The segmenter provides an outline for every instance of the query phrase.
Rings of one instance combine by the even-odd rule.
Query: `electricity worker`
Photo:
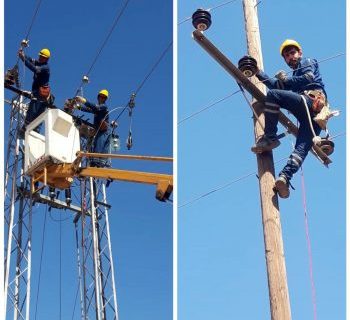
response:
[[[30,103],[26,114],[25,121],[25,126],[31,122],[36,118],[48,108],[54,108],[54,97],[51,93],[49,84],[50,74],[50,68],[48,64],[48,61],[51,55],[49,49],[43,48],[39,53],[38,60],[32,58],[26,55],[22,49],[19,50],[18,53],[19,58],[24,62],[26,67],[33,72],[33,76],[32,91],[33,98]],[[25,130],[24,126],[23,133]]]
[[[102,153],[106,154],[110,153],[110,136],[109,119],[109,115],[108,108],[106,104],[109,95],[108,90],[104,89],[99,91],[97,98],[98,103],[96,104],[93,103],[80,96],[76,96],[75,100],[85,105],[85,107],[81,106],[77,108],[81,110],[81,111],[95,114],[94,115],[94,124],[95,134],[93,138],[92,145],[92,152],[97,153]],[[90,161],[90,166],[99,167],[110,167],[111,163],[109,158],[92,158]]]
[[[277,132],[278,116],[280,108],[286,109],[294,115],[299,123],[298,134],[296,140],[295,148],[289,158],[286,165],[280,173],[275,182],[275,189],[281,198],[288,198],[290,193],[289,188],[291,178],[299,169],[313,145],[314,133],[317,137],[322,129],[313,119],[327,103],[327,96],[319,69],[318,60],[302,57],[302,48],[296,40],[287,39],[282,44],[280,48],[280,53],[289,67],[294,70],[290,76],[286,72],[281,71],[276,74],[275,78],[271,78],[260,69],[256,76],[261,81],[270,89],[266,96],[264,113],[265,117],[265,122],[264,135],[258,139],[255,145],[251,148],[253,152],[258,153],[269,151],[279,146],[280,142],[277,138]]]

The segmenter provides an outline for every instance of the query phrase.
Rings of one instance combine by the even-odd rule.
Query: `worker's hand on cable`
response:
[[[86,103],[86,99],[85,98],[80,96],[76,96],[75,99],[76,101],[84,104]]]

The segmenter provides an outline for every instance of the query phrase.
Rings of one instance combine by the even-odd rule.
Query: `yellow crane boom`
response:
[[[31,190],[33,194],[41,188],[35,189],[35,183],[38,182],[44,183],[42,187],[46,185],[57,188],[64,189],[69,187],[73,181],[74,178],[87,177],[116,180],[128,182],[140,183],[156,185],[156,198],[161,201],[166,201],[172,193],[173,187],[173,176],[168,174],[164,174],[148,172],[122,170],[110,168],[84,167],[78,167],[83,157],[92,157],[129,159],[140,160],[163,161],[173,161],[173,159],[169,157],[140,156],[130,155],[102,154],[78,152],[76,160],[72,163],[64,163],[58,164],[48,160],[42,161],[28,171],[27,174],[32,177],[32,183]]]

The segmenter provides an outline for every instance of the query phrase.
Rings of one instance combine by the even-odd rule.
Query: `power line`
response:
[[[256,171],[253,171],[249,173],[226,183],[223,185],[216,187],[212,190],[196,197],[194,199],[190,200],[183,204],[178,206],[178,208],[180,208],[188,205],[198,201],[199,200],[208,196],[211,194],[224,189],[235,183],[245,179],[249,177],[255,175],[256,177],[257,173]],[[274,164],[276,164],[285,160],[289,158],[290,157],[285,157],[275,162]]]
[[[339,57],[345,55],[345,53],[341,52],[339,53],[334,55],[320,60],[316,62],[309,64],[312,65],[319,64],[325,62]],[[255,85],[259,83],[263,83],[269,80],[274,79],[276,78],[274,77],[270,77],[270,78],[260,81],[254,82]],[[294,73],[292,72],[305,68],[303,67],[299,67],[301,68],[294,69],[287,72],[285,73],[287,74]]]
[[[229,0],[231,1],[227,1],[223,3],[222,3],[211,8],[208,8],[208,11],[212,11],[216,9],[226,5],[237,1],[238,0]]]
[[[91,65],[88,70],[88,72],[84,75],[88,76],[92,70],[95,64],[103,49],[107,43],[115,28],[124,12],[130,0],[126,0],[120,12],[116,16],[114,21],[106,37],[96,55]],[[83,82],[82,80],[79,86],[80,88],[82,84],[83,84]],[[79,90],[78,88],[77,93]]]
[[[237,91],[231,94],[220,99],[216,101],[212,104],[206,107],[179,121],[178,124],[179,125],[189,119],[205,111],[215,105],[226,100],[232,96],[233,95],[237,93]],[[337,54],[321,60],[317,62],[320,63],[322,63],[326,61],[331,60],[333,59],[341,56],[345,54],[343,53],[339,53]],[[254,83],[255,85],[259,83],[263,83],[270,79],[276,79],[273,77],[267,79],[262,81],[258,81]],[[296,70],[292,70],[288,72],[286,73],[288,74],[292,72]],[[238,90],[239,93],[242,90]]]
[[[33,25],[38,12],[41,4],[42,0],[38,0],[38,2],[34,13],[29,27],[27,34],[25,38],[27,41],[29,36],[29,35],[31,31]]]
[[[237,182],[241,181],[249,177],[257,174],[256,171],[252,171],[252,172],[235,179],[217,187],[192,199],[182,204],[178,205],[178,209],[194,203],[214,193],[222,190]],[[343,132],[332,137],[333,140],[343,135],[345,135],[345,132]],[[289,158],[290,157],[285,157],[273,163],[277,164]]]
[[[226,100],[236,94],[240,92],[242,90],[238,90],[218,100],[203,108],[186,117],[178,122],[178,126],[179,125],[184,122],[192,118],[205,111],[209,109],[215,105]]]
[[[216,9],[226,5],[237,1],[238,0],[229,0],[231,1],[227,1],[211,8],[205,9],[208,11],[212,11]],[[184,19],[179,22],[178,21],[178,25],[180,25],[192,19],[192,16],[191,16],[189,17],[188,17]]]
[[[171,41],[162,53],[151,69],[149,73],[146,75],[144,79],[138,87],[135,92],[137,94],[141,89],[145,83],[148,79],[159,64],[169,49],[172,47],[173,41]]]
[[[171,41],[168,46],[164,49],[160,56],[154,64],[151,69],[141,82],[140,84],[135,91],[135,95],[139,94],[138,93],[144,85],[154,71],[160,63],[163,58],[170,48],[172,47],[173,41]],[[123,109],[118,115],[115,120],[116,122],[125,111],[128,108],[129,102],[128,102]]]

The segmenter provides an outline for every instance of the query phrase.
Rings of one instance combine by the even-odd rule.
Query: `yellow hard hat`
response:
[[[105,89],[103,89],[99,91],[98,96],[101,95],[105,96],[107,99],[109,95],[109,92]]]
[[[45,48],[43,49],[39,52],[39,56],[45,57],[46,58],[50,58],[50,53],[49,49]]]
[[[293,46],[297,48],[298,48],[299,51],[303,49],[301,48],[300,44],[296,41],[291,39],[286,39],[282,44],[280,48],[280,53],[283,57],[283,53],[282,55],[284,49],[289,46]]]

